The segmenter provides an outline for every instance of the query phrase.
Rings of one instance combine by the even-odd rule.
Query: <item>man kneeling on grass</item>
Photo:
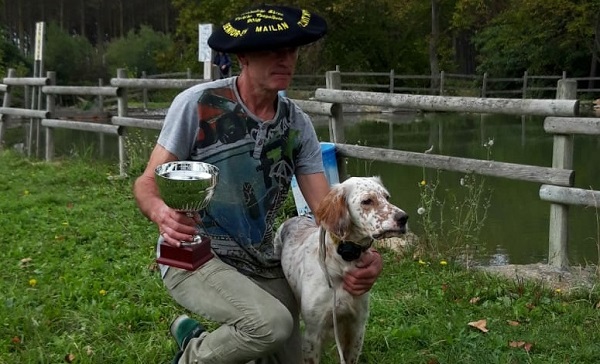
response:
[[[320,145],[309,117],[288,98],[277,93],[290,85],[300,47],[320,39],[326,32],[326,22],[319,16],[308,11],[289,7],[261,5],[244,12],[216,30],[207,42],[215,50],[236,55],[242,69],[240,75],[194,86],[180,93],[174,100],[165,118],[163,128],[144,172],[135,182],[134,193],[140,210],[159,227],[159,242],[177,246],[199,232],[210,237],[214,257],[193,272],[161,265],[164,283],[174,299],[190,312],[222,325],[209,333],[194,319],[182,314],[172,322],[170,329],[180,348],[173,363],[278,363],[292,364],[302,362],[298,307],[284,276],[272,244],[274,218],[287,197],[294,174],[310,208],[314,211],[329,189],[324,173]],[[154,177],[156,166],[175,160],[193,160],[213,164],[219,168],[219,180],[209,205],[202,213],[189,218],[168,207],[160,197]],[[381,256],[370,253],[360,267],[345,276],[346,290],[360,296],[371,288],[382,269]]]

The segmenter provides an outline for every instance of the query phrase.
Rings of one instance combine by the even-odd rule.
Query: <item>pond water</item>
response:
[[[423,152],[433,146],[432,153],[436,154],[550,167],[552,163],[552,136],[543,132],[543,118],[494,115],[443,113],[371,113],[371,114],[345,114],[345,134],[347,143],[417,152]],[[550,204],[539,199],[539,184],[485,176],[483,182],[490,200],[487,217],[481,228],[476,258],[480,263],[493,265],[547,262]],[[423,233],[421,218],[417,211],[423,204],[420,195],[422,188],[419,184],[424,179],[429,183],[440,181],[436,193],[438,200],[444,201],[444,221],[452,221],[452,208],[467,196],[466,189],[459,181],[466,176],[460,173],[439,171],[366,160],[350,159],[347,163],[347,174],[357,176],[379,175],[392,195],[391,201],[403,209],[411,216],[409,222],[410,228],[418,235]],[[570,233],[568,251],[569,260],[573,264],[598,263],[599,219],[598,210],[572,205],[569,215]],[[600,190],[600,137],[575,136],[574,151],[575,187]],[[56,155],[97,154],[101,139],[96,134],[67,130],[56,130]],[[118,160],[116,136],[104,136],[104,158]],[[316,131],[322,141],[329,141],[327,118],[314,117]],[[16,129],[7,132],[7,146],[22,142],[24,131]],[[157,135],[155,131],[147,131],[148,138],[153,139]],[[43,144],[38,153],[43,157]]]
[[[539,117],[445,113],[431,113],[427,114],[408,113],[396,114],[349,115],[344,119],[346,143],[409,151],[422,152],[433,147],[432,153],[453,156],[550,167],[552,162],[553,137],[543,131],[543,118]],[[539,200],[539,184],[492,177],[483,177],[484,186],[490,199],[489,208],[479,236],[481,249],[476,253],[476,259],[484,264],[496,265],[547,262],[550,203]],[[424,178],[429,183],[440,181],[436,190],[439,201],[444,201],[444,221],[452,221],[453,208],[459,205],[468,195],[461,183],[464,174],[453,172],[442,172],[388,163],[363,160],[347,160],[347,171],[349,175],[379,175],[391,193],[393,202],[409,213],[411,229],[418,234],[424,233],[417,210],[423,205],[420,195],[422,188],[419,184]],[[598,263],[598,210],[572,205],[569,216],[570,233],[568,251],[569,260],[573,264]],[[577,187],[600,190],[600,137],[576,136],[574,154],[575,183]],[[325,120],[316,123],[317,132],[324,141],[328,138],[328,127]]]

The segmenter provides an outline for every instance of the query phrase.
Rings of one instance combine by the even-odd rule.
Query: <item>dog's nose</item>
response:
[[[394,215],[394,219],[398,225],[398,226],[402,228],[402,229],[406,227],[407,221],[409,217],[405,212],[401,211],[399,211]]]

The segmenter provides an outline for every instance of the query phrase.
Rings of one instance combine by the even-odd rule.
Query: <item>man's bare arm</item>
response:
[[[324,172],[311,174],[301,175],[296,176],[301,192],[311,211],[315,212],[317,209],[320,203],[329,191],[329,185]]]
[[[179,246],[181,241],[191,241],[196,233],[196,219],[190,218],[168,207],[161,198],[156,184],[154,172],[157,166],[168,162],[177,160],[177,157],[158,144],[154,148],[146,168],[142,175],[137,178],[133,186],[133,192],[138,206],[141,212],[149,219],[157,225],[160,233],[168,244]]]

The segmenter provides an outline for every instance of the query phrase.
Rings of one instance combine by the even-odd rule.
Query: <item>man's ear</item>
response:
[[[236,55],[237,59],[240,65],[243,66],[247,65],[247,58],[245,54],[246,53],[239,53],[237,54]]]

